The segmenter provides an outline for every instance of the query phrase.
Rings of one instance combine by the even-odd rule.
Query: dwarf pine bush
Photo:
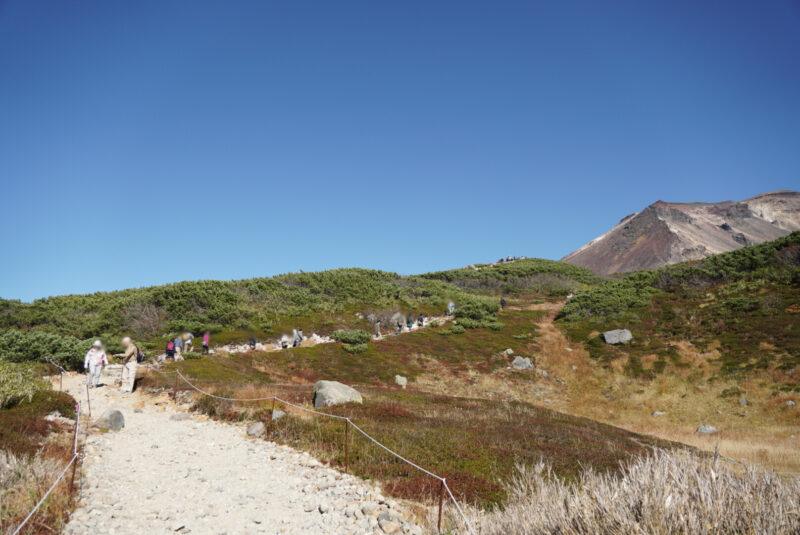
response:
[[[13,363],[0,361],[0,408],[5,408],[11,406],[24,400],[30,401],[36,393],[42,390],[46,390],[50,388],[49,383],[36,373],[33,365],[29,363]]]

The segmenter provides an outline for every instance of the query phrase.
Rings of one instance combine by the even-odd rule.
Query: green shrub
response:
[[[369,346],[365,343],[354,344],[344,343],[342,346],[343,349],[349,353],[358,354],[366,352]]]
[[[458,324],[453,324],[450,328],[438,331],[437,330],[438,334],[445,335],[455,335],[462,334],[467,331],[464,327]]]
[[[50,389],[49,383],[37,374],[36,370],[33,364],[29,363],[13,363],[0,361],[0,408],[6,408],[16,404],[24,400],[30,401],[37,392]]]
[[[347,344],[364,344],[371,340],[371,335],[365,331],[360,329],[354,330],[336,330],[331,334],[331,338],[339,342]]]
[[[203,358],[201,353],[193,352],[185,352],[183,353],[182,354],[183,358],[187,360],[194,360]]]
[[[59,365],[67,367],[78,367],[83,361],[83,357],[91,345],[91,340],[82,341],[73,337],[38,331],[23,332],[13,329],[0,332],[0,360],[15,362],[33,361],[40,362],[50,358]]]

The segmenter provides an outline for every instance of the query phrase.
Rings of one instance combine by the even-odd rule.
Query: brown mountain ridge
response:
[[[669,264],[704,258],[708,256],[775,239],[800,229],[800,192],[784,190],[765,193],[742,201],[725,201],[713,203],[672,203],[659,201],[638,212],[624,218],[610,230],[564,257],[563,261],[590,269],[599,274],[606,274],[656,268]]]

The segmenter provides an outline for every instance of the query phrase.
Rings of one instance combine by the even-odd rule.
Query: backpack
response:
[[[166,350],[169,351],[174,351],[175,349],[175,347],[174,340],[170,340],[167,344],[166,346]]]
[[[137,363],[142,363],[146,358],[146,356],[144,352],[136,346],[136,357]]]

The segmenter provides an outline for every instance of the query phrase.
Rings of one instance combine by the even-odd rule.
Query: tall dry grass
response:
[[[509,500],[505,509],[492,511],[469,510],[469,516],[479,535],[524,535],[645,534],[649,535],[686,534],[800,534],[800,478],[783,479],[773,472],[754,466],[734,470],[712,458],[702,459],[685,452],[675,453],[657,450],[653,455],[636,459],[625,464],[621,474],[613,475],[584,470],[576,483],[568,483],[555,477],[544,461],[532,467],[520,467],[517,474],[508,485]]]
[[[42,455],[37,455],[32,457],[16,456],[8,452],[0,452],[0,534],[10,534],[31,510],[40,498],[53,482],[55,477],[63,470],[64,464],[62,460]],[[23,533],[54,533],[67,518],[69,501],[66,491],[61,492],[57,489],[27,525]],[[67,483],[62,485],[66,489]]]

